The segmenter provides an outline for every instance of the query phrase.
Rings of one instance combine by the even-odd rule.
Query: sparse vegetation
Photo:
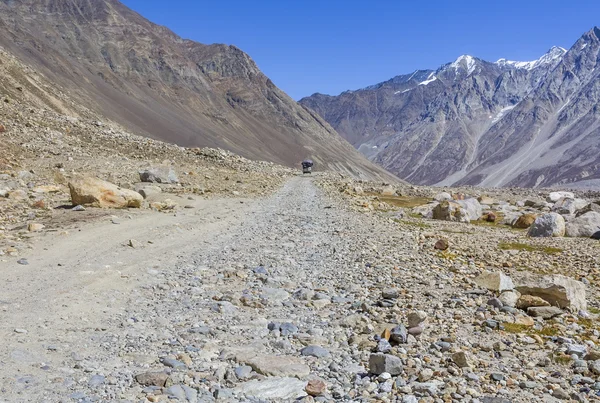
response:
[[[427,204],[432,200],[430,198],[422,197],[400,196],[386,196],[375,193],[370,192],[365,194],[372,196],[376,196],[380,202],[383,202],[396,207],[405,208],[412,208]]]
[[[538,245],[533,245],[529,244],[521,243],[500,242],[498,246],[500,250],[515,250],[531,252],[540,252],[548,254],[555,254],[563,252],[563,249],[553,247]]]
[[[408,225],[420,228],[431,228],[431,225],[421,221],[415,221],[400,219],[394,219],[394,221],[401,224]]]
[[[531,335],[536,335],[548,337],[557,335],[560,333],[558,328],[551,325],[545,327],[540,330],[536,329],[533,327],[522,324],[512,323],[503,323],[502,326],[504,331],[508,333],[519,334],[523,333]]]

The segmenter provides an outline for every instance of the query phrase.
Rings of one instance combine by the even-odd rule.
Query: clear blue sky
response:
[[[343,0],[173,0],[121,0],[124,4],[156,23],[169,27],[180,36],[204,43],[223,43],[235,45],[249,54],[272,81],[295,99],[315,93],[337,94],[348,89],[356,89],[386,80],[396,75],[412,72],[416,69],[435,68],[466,53],[491,61],[501,58],[526,61],[536,59],[554,45],[568,48],[585,32],[600,23],[600,1],[534,0],[432,0],[426,1],[380,0],[363,1]]]

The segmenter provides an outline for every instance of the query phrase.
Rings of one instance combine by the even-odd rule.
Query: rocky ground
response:
[[[525,231],[494,223],[464,223],[420,218],[393,203],[421,203],[430,189],[393,188],[394,196],[386,196],[390,188],[317,176],[289,178],[273,195],[257,199],[235,197],[190,201],[194,208],[163,212],[137,208],[78,222],[65,235],[42,233],[27,254],[27,265],[18,265],[16,255],[0,263],[6,283],[0,306],[2,328],[0,401],[191,401],[371,401],[432,402],[442,401],[517,402],[566,400],[593,401],[600,390],[597,313],[598,240],[576,238],[529,238]],[[562,309],[533,298],[517,298],[526,277],[539,274],[562,273],[583,287]],[[481,274],[495,272],[499,283],[486,281]],[[88,208],[85,213],[105,214],[105,210]]]
[[[593,401],[600,395],[599,253],[600,209],[598,193],[557,193],[550,190],[453,188],[445,189],[353,181],[331,172],[301,177],[297,171],[263,162],[250,161],[221,150],[183,148],[135,136],[75,105],[65,105],[76,117],[35,107],[35,102],[4,97],[0,105],[0,268],[3,280],[0,313],[0,402],[284,401],[517,402],[566,400]]]

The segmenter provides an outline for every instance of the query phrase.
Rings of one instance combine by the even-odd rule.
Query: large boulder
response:
[[[596,212],[588,212],[567,222],[566,227],[566,236],[571,237],[592,237],[596,234],[600,233],[600,213]]]
[[[556,213],[548,213],[543,215],[536,218],[536,219],[529,229],[528,236],[533,237],[560,237],[564,236],[565,232],[565,220],[560,214]]]
[[[388,185],[384,187],[383,188],[381,191],[381,195],[384,196],[394,196],[396,195],[396,191],[394,187],[392,185]]]
[[[470,199],[456,201],[462,208],[466,210],[468,216],[470,221],[478,220],[482,216],[483,212],[482,206],[479,201],[475,198],[468,198]]]
[[[517,282],[516,290],[523,295],[529,295],[541,298],[546,301],[552,306],[569,309],[575,312],[587,309],[586,294],[586,290],[585,285],[581,282],[565,276],[559,275],[553,275],[544,277],[534,276],[528,277]]]
[[[434,200],[440,202],[444,201],[448,201],[453,200],[452,197],[452,195],[446,192],[440,192],[434,196]]]
[[[552,207],[552,211],[557,213],[567,215],[574,214],[576,210],[575,199],[573,198],[563,197],[556,202]]]
[[[477,199],[480,204],[487,205],[492,205],[497,203],[497,201],[489,196],[483,195],[477,198]]]
[[[450,201],[442,201],[433,209],[432,214],[432,218],[437,220],[452,221],[463,222],[467,223],[471,221],[467,210],[462,207],[458,202]]]
[[[587,201],[583,199],[563,197],[556,202],[552,207],[552,211],[556,212],[563,215],[570,215],[574,214],[579,210],[584,209],[588,205]]]
[[[561,191],[557,191],[559,192],[552,192],[548,195],[547,200],[550,203],[555,203],[561,199],[562,198],[569,198],[574,199],[575,195],[571,192]]]
[[[178,183],[179,180],[175,171],[172,167],[164,165],[159,165],[143,170],[139,171],[140,180],[143,182],[149,182],[156,183],[169,184]]]
[[[535,214],[531,214],[527,213],[522,215],[512,224],[513,229],[514,228],[522,229],[526,229],[528,228],[534,223],[537,217]]]
[[[93,177],[77,177],[70,181],[68,185],[70,190],[72,205],[84,205],[105,208],[140,208],[143,202],[143,197],[135,191],[121,188],[109,182]]]
[[[589,212],[595,212],[600,213],[600,200],[596,202],[590,203],[581,209],[580,209],[576,212],[576,216],[578,217],[585,214]]]
[[[433,211],[435,208],[439,203],[435,202],[415,207],[410,211],[413,212],[411,213],[420,215],[421,217],[430,219],[433,218]]]

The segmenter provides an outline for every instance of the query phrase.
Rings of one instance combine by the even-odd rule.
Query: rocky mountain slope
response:
[[[37,98],[38,105],[77,117],[76,111],[66,109],[57,93],[70,98],[137,134],[186,146],[205,146],[225,148],[249,158],[266,160],[287,165],[295,164],[310,156],[322,167],[365,177],[370,175],[391,178],[386,172],[363,158],[326,123],[319,116],[297,104],[267,78],[248,55],[234,46],[202,44],[180,38],[168,29],[151,23],[116,0],[2,0],[0,4],[0,46],[39,73],[48,89],[33,86],[25,71],[11,71],[12,76],[20,83],[16,86],[1,86],[0,91],[19,99],[24,91]]]
[[[569,50],[554,47],[538,60],[531,62],[516,62],[503,59],[493,63],[466,55],[435,70],[419,70],[361,90],[344,92],[338,96],[315,94],[299,102],[316,111],[357,148],[371,159],[404,179],[417,184],[440,185],[463,184],[490,186],[590,186],[600,182],[600,164],[597,105],[600,95],[598,89],[600,29],[594,28],[581,37]]]

